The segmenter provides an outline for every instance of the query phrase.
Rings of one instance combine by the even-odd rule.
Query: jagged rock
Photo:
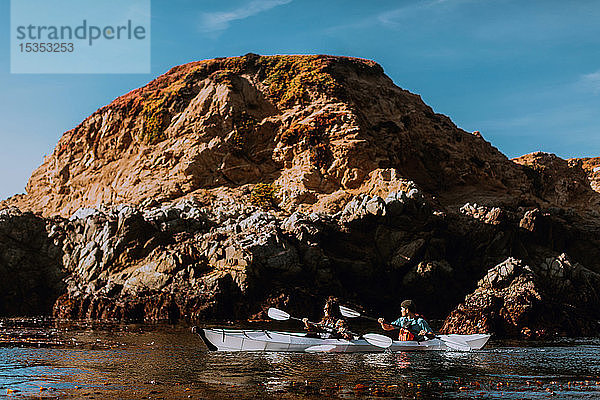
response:
[[[364,219],[368,216],[381,216],[385,215],[385,202],[378,196],[373,197],[365,195],[359,195],[349,202],[347,204],[342,213],[340,220],[342,224],[350,224],[356,221],[360,221]]]
[[[146,320],[167,315],[184,318],[233,317],[256,312],[257,304],[274,290],[289,294],[290,284],[301,282],[324,296],[331,293],[343,296],[359,296],[373,302],[386,299],[387,307],[395,310],[400,300],[394,293],[400,292],[417,300],[423,312],[441,311],[455,303],[468,281],[464,264],[456,259],[456,239],[448,232],[458,227],[433,213],[425,198],[416,190],[408,191],[391,192],[385,199],[375,196],[357,195],[350,199],[343,211],[336,214],[295,213],[287,217],[227,199],[212,200],[210,207],[192,199],[183,208],[180,202],[141,212],[133,208],[107,209],[83,219],[63,223],[63,228],[53,227],[54,235],[64,237],[65,265],[70,266],[74,279],[69,280],[69,296],[58,301],[55,310],[56,316],[68,316],[75,312],[77,317],[100,315],[117,319],[127,315]],[[477,326],[465,324],[467,331],[494,329],[502,335],[519,335],[518,324],[532,310],[537,310],[539,283],[508,262],[496,270],[490,270],[486,279],[470,298],[486,312],[471,315]],[[464,239],[474,250],[465,249],[467,259],[479,260],[472,254],[483,250],[501,252],[507,245],[499,242],[503,229],[516,229],[523,222],[514,214],[505,214],[504,225],[492,224],[485,218],[474,218],[490,231],[490,235],[475,232]],[[126,240],[122,235],[142,229],[146,236],[131,236]],[[165,221],[180,226],[185,222],[186,230],[169,229]],[[168,306],[161,300],[164,292],[170,294]],[[151,305],[172,310],[167,314]],[[507,325],[502,318],[509,318],[511,325]],[[518,301],[522,298],[527,300],[525,306]],[[194,215],[181,213],[185,208]],[[490,207],[480,215],[489,215]],[[351,228],[359,222],[360,229]],[[523,328],[533,329],[531,324]]]
[[[84,219],[91,216],[100,215],[101,213],[102,212],[94,208],[87,208],[81,207],[83,208],[80,208],[72,214],[70,218],[69,218],[71,221],[79,219]]]
[[[580,164],[587,176],[591,188],[595,191],[600,193],[600,157],[596,157],[594,158],[574,159],[581,163]]]
[[[434,295],[440,292],[444,281],[448,281],[452,276],[453,270],[446,260],[440,260],[442,261],[421,262],[407,273],[404,277],[403,284],[408,287],[416,287],[430,295]]]
[[[560,207],[568,207],[598,208],[600,204],[597,194],[590,185],[586,171],[590,171],[588,166],[585,172],[583,166],[583,160],[576,159],[564,160],[553,154],[539,152],[529,154],[513,159],[516,163],[521,164],[532,183],[535,194],[544,200]],[[590,176],[594,177],[592,168]]]
[[[312,246],[316,246],[330,233],[337,230],[341,214],[335,215],[312,213],[306,215],[296,212],[281,222],[281,229],[285,232],[294,236],[300,242]]]
[[[390,267],[393,269],[402,269],[408,265],[414,263],[418,254],[423,251],[423,249],[426,243],[424,239],[421,238],[402,246],[395,251],[390,261]]]
[[[574,336],[596,335],[600,313],[596,307],[599,297],[600,274],[595,273],[577,264],[573,265],[565,254],[552,258],[547,258],[539,267],[532,268],[517,259],[510,258],[488,271],[484,278],[479,281],[477,289],[465,298],[465,302],[459,305],[445,320],[442,331],[448,333],[471,333],[494,332],[502,336],[522,335],[526,337],[544,337],[555,334]]]
[[[498,207],[489,207],[481,206],[474,204],[467,203],[461,207],[459,211],[464,214],[470,216],[487,224],[493,225],[497,225],[503,222],[504,218],[505,219],[503,211]]]
[[[0,217],[4,220],[6,220],[13,217],[18,217],[22,215],[23,214],[18,207],[8,207],[1,210],[0,211]]]
[[[528,211],[525,213],[519,224],[520,227],[529,231],[533,233],[536,229],[536,226],[539,226],[540,220],[544,217],[538,208]]]
[[[152,320],[154,315],[164,315],[140,299],[152,299],[165,293],[173,293],[168,306],[182,316],[189,315],[201,316],[197,309],[188,309],[191,298],[199,303],[213,303],[213,308],[204,308],[205,315],[212,315],[216,309],[222,309],[223,297],[242,295],[263,290],[258,278],[266,274],[280,274],[283,279],[297,275],[302,271],[295,249],[287,244],[279,229],[279,221],[273,214],[250,207],[246,208],[227,209],[222,205],[215,208],[216,214],[206,213],[193,199],[185,202],[141,212],[133,207],[104,210],[73,221],[64,221],[54,226],[52,231],[64,230],[64,262],[73,278],[69,280],[68,296],[61,299],[55,307],[55,316],[62,317],[101,315],[116,318],[129,314],[122,307],[112,308],[110,302],[117,304],[147,304],[135,315],[145,320]],[[184,236],[174,226],[185,226]],[[143,229],[144,234],[130,235]],[[223,220],[218,225],[212,218]],[[118,257],[106,257],[107,252]],[[88,311],[92,304],[95,311]],[[85,304],[91,304],[86,310]],[[228,315],[233,315],[231,308]]]

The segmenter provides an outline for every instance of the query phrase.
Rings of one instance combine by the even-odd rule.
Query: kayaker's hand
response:
[[[393,326],[386,323],[384,319],[385,318],[379,318],[378,321],[381,325],[382,329],[387,330],[385,331],[394,330],[394,328]]]
[[[306,317],[302,319],[302,322],[306,325],[308,325],[308,317],[307,319]]]
[[[425,330],[421,330],[419,333],[419,336],[428,337],[426,338],[434,336],[436,336],[432,333],[434,332],[429,332]]]

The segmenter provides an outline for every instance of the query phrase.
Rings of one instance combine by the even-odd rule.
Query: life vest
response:
[[[319,323],[317,327],[318,331],[325,331],[330,338],[342,338],[345,336],[349,335],[346,321],[343,319],[333,319],[324,317]]]
[[[416,335],[407,329],[402,327],[400,327],[398,340],[401,341],[414,341],[418,339],[417,335]],[[422,318],[420,314],[415,314],[415,318],[414,321],[416,321],[420,318]]]
[[[403,341],[413,341],[417,338],[416,337],[413,333],[408,330],[404,328],[400,328],[400,330],[398,340]]]

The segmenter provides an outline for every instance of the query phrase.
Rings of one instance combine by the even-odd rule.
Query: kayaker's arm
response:
[[[308,318],[303,318],[302,321],[304,323],[307,330],[312,332],[317,331],[317,332],[321,330],[327,332],[333,332],[333,329],[323,325],[322,323],[316,323],[308,320]]]
[[[422,329],[419,333],[419,336],[422,336],[427,338],[428,339],[434,338],[436,336],[435,335],[427,322],[422,318],[421,317],[418,321],[419,324]]]
[[[378,321],[381,325],[382,329],[383,329],[387,331],[398,329],[397,328],[392,325],[385,322],[384,318],[379,318]]]

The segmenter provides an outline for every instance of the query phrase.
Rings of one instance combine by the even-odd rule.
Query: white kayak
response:
[[[241,351],[303,352],[335,352],[346,353],[361,352],[365,353],[380,352],[388,350],[393,352],[404,351],[439,350],[459,350],[463,351],[478,350],[484,347],[491,335],[487,334],[457,335],[440,335],[433,339],[421,341],[395,341],[387,348],[378,347],[371,344],[364,339],[359,338],[352,340],[310,337],[306,333],[296,332],[282,332],[262,330],[242,330],[215,328],[204,328],[197,331],[206,345],[211,350],[236,352]]]

